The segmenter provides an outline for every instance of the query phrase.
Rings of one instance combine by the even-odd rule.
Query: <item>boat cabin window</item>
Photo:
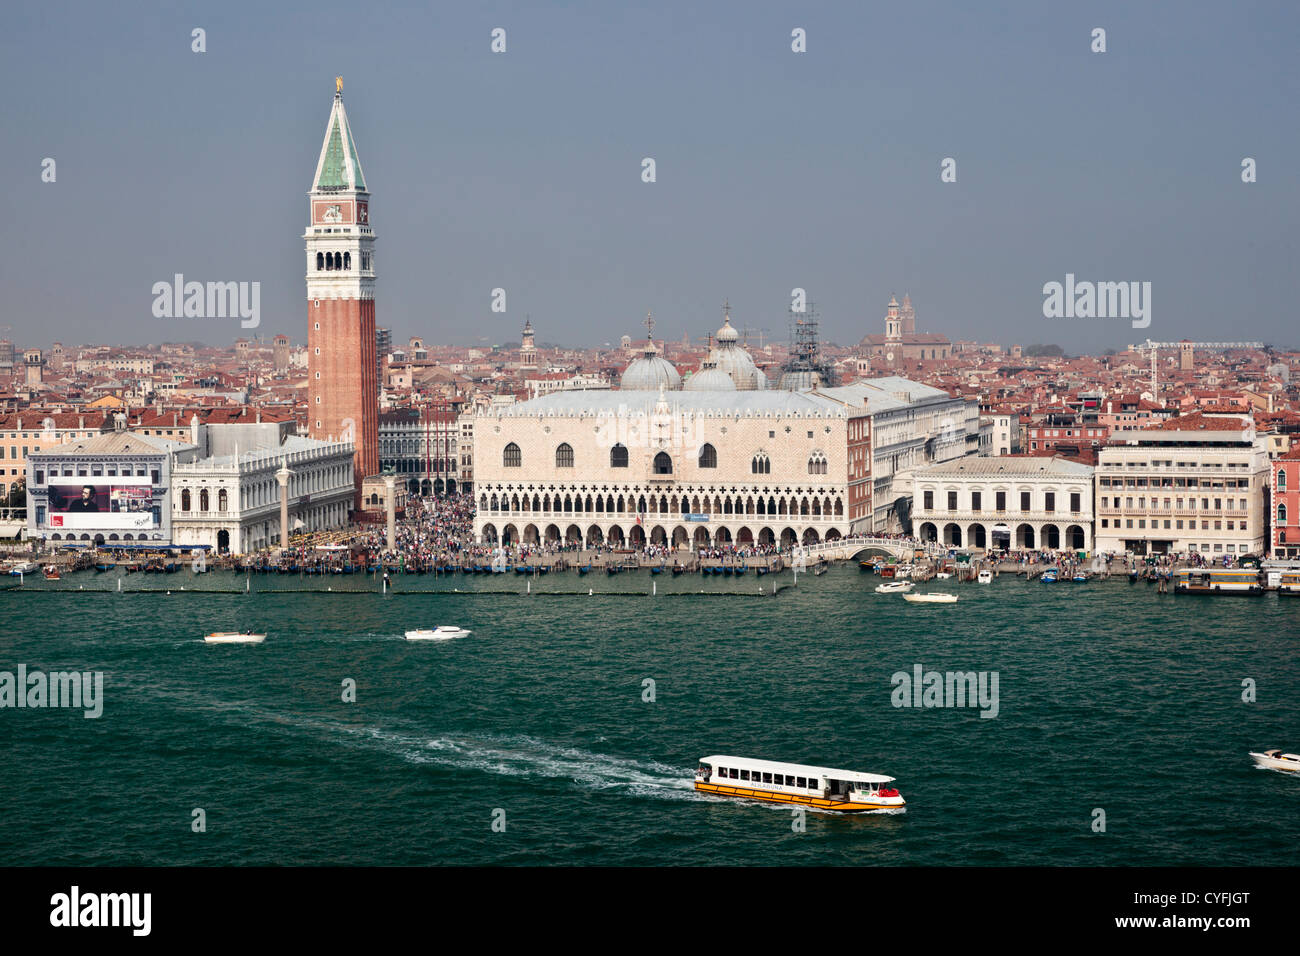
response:
[[[740,770],[740,779],[747,781],[749,780],[749,771],[744,769]]]
[[[762,782],[770,784],[772,781],[772,774],[769,772],[764,772],[762,775]]]
[[[729,768],[729,779],[738,779],[738,770],[735,768]]]
[[[797,777],[797,787],[807,789],[807,781],[805,777]]]

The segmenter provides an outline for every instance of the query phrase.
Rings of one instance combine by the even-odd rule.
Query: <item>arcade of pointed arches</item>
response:
[[[479,539],[485,543],[519,544],[561,541],[587,545],[640,546],[647,543],[685,548],[724,546],[813,544],[842,537],[847,523],[841,494],[815,489],[680,487],[671,491],[635,486],[568,487],[508,485],[478,489]]]

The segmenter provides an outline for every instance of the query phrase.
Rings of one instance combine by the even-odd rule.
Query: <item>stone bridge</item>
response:
[[[946,548],[932,543],[922,543],[911,539],[885,538],[866,536],[848,536],[804,547],[802,551],[810,563],[822,560],[861,560],[870,555],[887,554],[901,560],[910,560],[918,549],[932,556],[946,554]],[[798,552],[793,556],[797,559]]]

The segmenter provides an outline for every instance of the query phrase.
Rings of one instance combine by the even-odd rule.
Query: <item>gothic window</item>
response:
[[[755,474],[766,474],[770,473],[770,459],[763,453],[759,453],[752,458],[751,467],[751,472]]]
[[[670,456],[664,452],[660,452],[655,456],[653,464],[654,468],[654,473],[658,475],[672,474],[672,462]]]
[[[1277,523],[1279,527],[1285,526],[1287,519],[1287,511],[1285,503],[1277,505]]]
[[[712,444],[707,443],[702,446],[699,455],[699,468],[717,468],[717,455],[716,450]]]
[[[823,475],[827,473],[827,461],[823,452],[815,450],[808,460],[808,474],[815,475]]]
[[[517,468],[522,466],[521,451],[518,445],[512,442],[505,447],[503,454],[503,467]]]
[[[1287,490],[1286,471],[1282,468],[1278,468],[1277,479],[1278,491],[1282,492]]]
[[[623,444],[617,444],[611,448],[610,455],[610,467],[615,468],[624,468],[628,467],[629,455],[628,450]]]
[[[572,446],[567,443],[563,443],[556,449],[556,468],[574,468],[574,452]]]

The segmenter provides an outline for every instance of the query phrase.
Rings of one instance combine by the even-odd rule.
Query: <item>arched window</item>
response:
[[[228,494],[227,489],[221,488],[218,493],[218,510],[225,513],[228,509]]]
[[[522,461],[521,450],[517,444],[511,442],[505,448],[503,454],[503,467],[517,468],[521,466]]]
[[[717,468],[717,455],[715,447],[709,443],[705,443],[700,449],[699,458],[699,468]]]
[[[318,272],[324,269],[324,257],[323,253],[318,252],[316,255],[316,268]]]
[[[627,468],[629,459],[628,449],[623,444],[617,444],[610,449],[610,467],[615,468]]]
[[[670,456],[664,452],[660,452],[655,456],[653,464],[654,468],[654,473],[658,475],[672,474],[672,462]]]
[[[759,453],[752,458],[751,467],[751,472],[755,474],[766,474],[770,473],[770,461],[764,453]]]
[[[191,497],[190,490],[187,488],[182,490],[181,499],[181,510],[187,512],[191,510]]]
[[[562,443],[556,448],[556,468],[574,468],[574,452],[572,446],[567,443]]]
[[[827,473],[827,461],[823,452],[815,450],[808,460],[808,474],[813,475],[821,475]]]
[[[343,256],[343,266],[344,270],[350,270],[351,266],[350,256],[350,252],[345,252]]]
[[[1287,518],[1287,511],[1285,503],[1280,503],[1277,507],[1277,523],[1279,527],[1285,526]]]
[[[209,493],[207,488],[203,488],[200,492],[199,499],[200,503],[199,510],[205,512],[209,510]]]
[[[1277,475],[1277,489],[1279,492],[1283,492],[1287,490],[1287,482],[1285,468],[1279,468]]]
[[[340,252],[336,252],[333,254],[334,264],[334,268],[341,271],[342,267],[342,258]]]
[[[326,271],[333,271],[333,254],[329,253],[325,253],[325,267]]]

